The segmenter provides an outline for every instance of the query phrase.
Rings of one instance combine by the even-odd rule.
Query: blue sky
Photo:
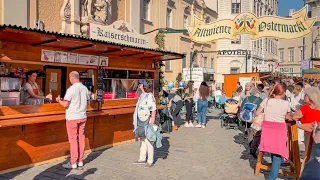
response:
[[[278,14],[280,15],[278,16],[288,16],[289,12],[289,8],[290,9],[300,10],[303,6],[304,8],[304,1],[302,0],[279,0],[279,4],[278,6],[279,10]]]

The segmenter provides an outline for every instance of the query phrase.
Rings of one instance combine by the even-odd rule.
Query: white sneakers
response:
[[[206,126],[204,125],[198,124],[194,127],[199,128],[206,128]]]
[[[190,127],[194,127],[193,123],[191,121],[189,124]]]
[[[83,167],[83,162],[78,162],[78,165],[77,163],[73,164],[72,165],[69,161],[68,163],[62,165],[64,168],[69,169],[76,169],[78,167]]]
[[[84,163],[83,165],[83,161],[79,162],[78,163],[78,167],[83,167]]]
[[[69,169],[76,169],[77,168],[77,164],[75,163],[76,164],[72,164],[69,162],[67,163],[62,165],[64,168]]]
[[[194,127],[193,123],[192,122],[188,123],[187,122],[183,125],[186,127]]]

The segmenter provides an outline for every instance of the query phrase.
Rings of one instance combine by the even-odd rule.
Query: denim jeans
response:
[[[279,155],[275,154],[271,154],[271,157],[272,165],[269,177],[269,180],[276,180],[278,178],[279,170],[281,165],[281,161],[282,157]]]
[[[207,121],[206,120],[206,114],[208,105],[208,101],[206,100],[198,100],[197,105],[197,111],[198,123],[201,124],[206,125]]]

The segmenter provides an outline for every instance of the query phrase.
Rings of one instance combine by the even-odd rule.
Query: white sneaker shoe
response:
[[[190,127],[194,127],[193,123],[191,121],[189,124]]]
[[[62,166],[67,169],[76,169],[77,168],[77,164],[76,163],[71,165],[71,164],[69,161],[67,164],[63,164]]]
[[[206,126],[204,125],[200,126],[203,128],[206,128]]]
[[[84,166],[83,161],[79,162],[78,163],[78,167],[83,167]]]
[[[189,123],[185,123],[184,126],[186,127],[190,127]]]
[[[201,126],[203,125],[198,124],[194,127],[199,128],[203,127]]]

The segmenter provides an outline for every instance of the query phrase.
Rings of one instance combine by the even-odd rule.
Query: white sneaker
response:
[[[189,123],[185,123],[184,126],[186,127],[190,127]]]
[[[194,127],[193,123],[191,121],[189,124],[190,127]]]
[[[203,125],[198,124],[194,127],[199,128],[203,127],[201,126]]]
[[[200,126],[203,128],[206,128],[206,126],[204,125]]]
[[[71,164],[69,161],[67,164],[63,164],[62,166],[67,169],[76,169],[77,168],[77,164],[76,163],[71,165]]]
[[[83,161],[79,162],[78,163],[78,167],[83,167],[84,163],[83,165]]]

